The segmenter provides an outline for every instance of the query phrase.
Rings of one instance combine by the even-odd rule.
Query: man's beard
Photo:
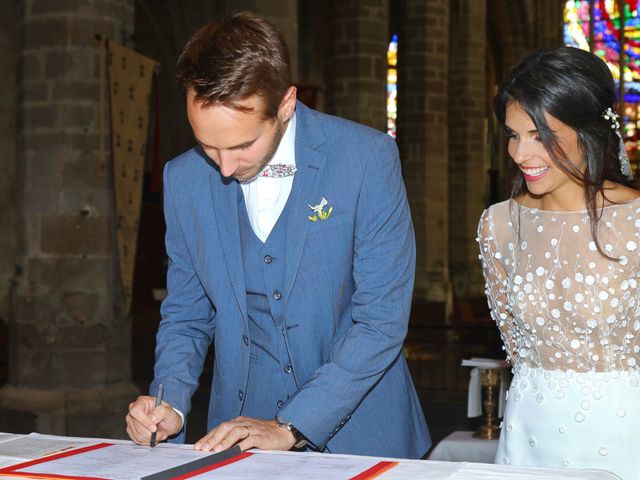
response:
[[[263,159],[256,168],[255,172],[251,175],[249,175],[242,177],[234,177],[242,183],[246,183],[254,179],[263,169],[271,160],[275,154],[284,135],[286,128],[287,123],[282,123],[276,119],[277,124],[276,129],[273,140],[268,152]]]

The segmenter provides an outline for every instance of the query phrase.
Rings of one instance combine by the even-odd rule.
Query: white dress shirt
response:
[[[264,243],[267,239],[283,210],[291,191],[294,175],[280,178],[263,177],[259,176],[249,182],[241,184],[249,220],[252,228],[257,237]],[[296,117],[294,112],[278,147],[269,164],[288,164],[295,165],[295,145]]]

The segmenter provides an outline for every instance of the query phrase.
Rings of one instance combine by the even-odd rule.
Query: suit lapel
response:
[[[289,299],[298,271],[310,223],[308,216],[312,212],[307,205],[318,203],[322,196],[322,177],[326,161],[326,154],[319,148],[325,141],[325,137],[312,112],[302,104],[298,102],[296,109],[296,129],[295,152],[296,163],[298,170],[295,177],[290,198],[290,209],[286,224],[285,241],[286,250],[285,271],[285,298]]]
[[[246,294],[244,274],[244,268],[240,240],[238,209],[238,189],[242,188],[235,181],[222,179],[218,172],[214,171],[210,176],[210,183],[213,206],[219,236],[230,281],[239,307],[246,322],[247,315]]]

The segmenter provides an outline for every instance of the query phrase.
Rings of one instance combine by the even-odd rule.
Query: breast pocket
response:
[[[350,224],[352,219],[346,212],[335,216],[331,216],[323,221],[319,219],[314,222],[310,220],[311,224],[309,229],[308,234],[311,235],[321,232],[325,232],[329,230],[334,229],[345,226]]]

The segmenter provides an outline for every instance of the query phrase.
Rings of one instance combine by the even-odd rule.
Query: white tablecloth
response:
[[[380,475],[377,479],[386,480],[495,480],[589,480],[619,480],[617,476],[608,472],[592,470],[562,469],[530,468],[462,462],[448,462],[425,460],[405,460],[370,457],[379,461],[386,460],[399,461],[398,465]],[[326,454],[302,452],[266,452],[260,454],[275,455],[291,455],[298,456],[302,461],[305,456]],[[107,441],[113,443],[121,443],[121,441],[109,439],[101,439],[83,438],[79,440],[91,442]],[[69,439],[74,437],[45,436],[54,439]],[[1,477],[6,479],[24,480],[24,477]],[[0,466],[4,459],[0,456]],[[349,457],[345,455],[334,455],[341,457]]]
[[[494,463],[494,459],[498,444],[498,440],[486,440],[473,437],[473,432],[469,431],[454,431],[436,445],[429,455],[429,460],[435,460],[453,462],[461,462]]]

